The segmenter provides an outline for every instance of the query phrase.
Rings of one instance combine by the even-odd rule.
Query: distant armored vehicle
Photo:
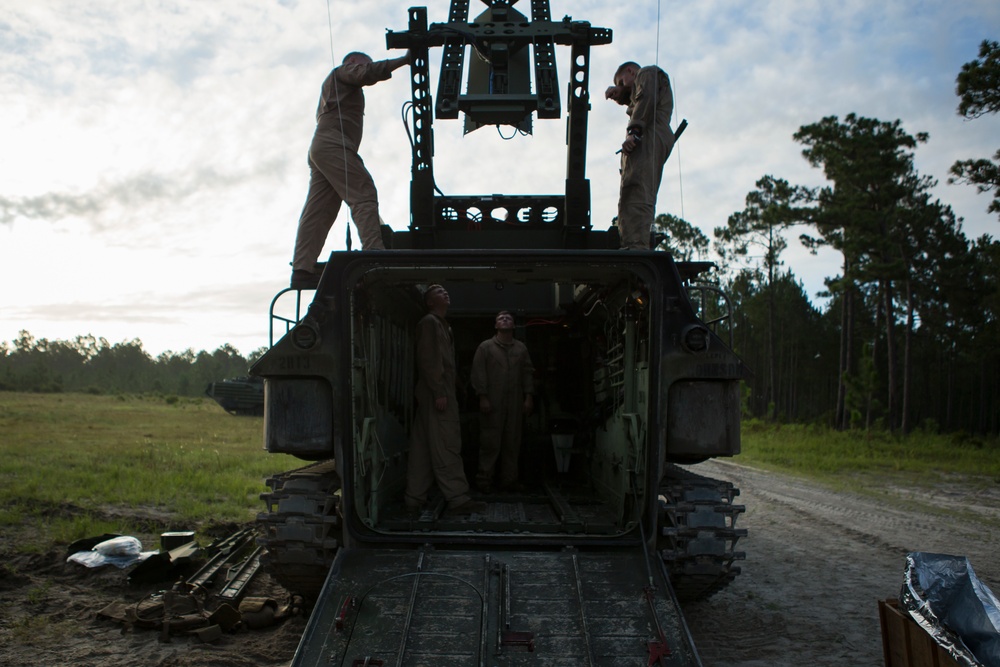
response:
[[[411,50],[411,222],[408,231],[383,230],[390,251],[332,252],[307,313],[287,323],[287,332],[250,370],[265,381],[265,448],[315,463],[271,477],[260,522],[265,565],[280,581],[315,604],[292,665],[700,665],[678,600],[704,598],[728,584],[739,571],[736,488],[680,466],[740,452],[740,383],[746,367],[694,306],[695,283],[711,264],[674,261],[668,252],[620,251],[616,229],[594,231],[590,219],[590,185],[585,173],[590,46],[610,43],[612,31],[581,21],[551,21],[548,0],[531,1],[531,21],[513,8],[516,0],[483,0],[489,9],[469,23],[469,0],[452,0],[448,22],[428,25],[425,8],[410,8],[408,31],[387,33],[387,47]],[[491,335],[496,312],[510,310],[535,365],[535,411],[526,421],[519,488],[478,494],[485,510],[454,516],[439,496],[418,512],[408,511],[403,501],[414,409],[416,323],[425,312],[422,293],[431,282],[445,285],[461,385],[478,343]],[[506,125],[529,134],[532,117],[561,118],[554,52],[557,44],[571,47],[565,193],[557,195],[443,195],[434,183],[432,119],[466,118],[466,133],[484,125]],[[477,398],[463,385],[458,392],[466,477],[475,478],[478,447]],[[443,47],[442,68],[434,109],[431,102],[429,48]],[[466,94],[460,94],[466,47],[474,50]],[[468,163],[479,169],[501,169],[478,153]],[[507,168],[553,168],[546,156],[534,164]]]
[[[206,387],[205,394],[213,399],[230,414],[245,416],[260,416],[264,414],[264,383],[262,378],[254,376],[242,376],[211,383]]]

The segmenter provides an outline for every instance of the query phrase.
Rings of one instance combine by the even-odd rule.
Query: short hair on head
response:
[[[425,305],[428,305],[431,294],[437,289],[444,289],[442,285],[438,284],[430,284],[426,289],[423,294],[424,302]]]
[[[509,311],[505,310],[501,310],[496,314],[495,319],[495,320],[499,318],[500,316],[505,314],[511,316],[513,319],[513,314]]]
[[[348,60],[357,57],[362,57],[370,61],[372,58],[367,54],[363,52],[357,51],[352,51],[345,55],[342,61],[342,64],[347,64]]]
[[[621,73],[628,67],[633,67],[638,70],[642,67],[637,63],[633,61],[628,61],[621,64],[618,68],[615,73],[614,77],[615,81]]]

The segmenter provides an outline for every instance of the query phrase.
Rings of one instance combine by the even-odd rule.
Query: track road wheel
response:
[[[660,513],[657,547],[669,573],[677,597],[682,602],[706,599],[729,584],[742,571],[733,562],[745,559],[745,552],[735,551],[736,542],[748,532],[735,526],[737,516],[745,511],[745,506],[732,504],[733,498],[740,493],[731,483],[698,475],[676,466],[669,466],[659,488]]]
[[[268,511],[258,514],[257,522],[262,534],[257,543],[266,549],[260,560],[266,570],[291,592],[302,596],[309,605],[313,603],[321,589],[341,542],[340,492],[341,483],[334,464],[331,460],[275,475],[265,481],[272,491],[261,494]]]

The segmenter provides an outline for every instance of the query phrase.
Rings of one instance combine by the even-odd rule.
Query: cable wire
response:
[[[683,188],[683,178],[681,154],[680,146],[675,142],[671,152],[677,154],[678,180],[681,219],[685,219],[685,214]],[[662,0],[657,0],[657,10],[656,33],[655,41],[656,43],[656,66],[659,67],[660,34],[661,20],[661,4]],[[674,84],[674,77],[667,76],[671,89],[671,95],[673,100],[672,119],[675,123],[679,116],[677,103],[676,88]],[[654,222],[656,215],[654,209]]]
[[[354,222],[350,204],[350,187],[348,169],[348,159],[346,143],[344,139],[343,114],[339,106],[340,101],[339,94],[339,89],[336,72],[337,68],[333,45],[332,6],[332,0],[327,0],[328,22],[332,69],[331,76],[333,80],[334,96],[338,104],[338,117],[340,125],[342,150],[344,165],[344,185],[345,191],[342,198],[344,202],[348,204],[348,220],[345,230],[345,244],[348,251],[352,250],[351,226]]]

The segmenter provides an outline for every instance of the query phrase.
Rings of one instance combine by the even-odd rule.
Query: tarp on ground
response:
[[[900,595],[900,605],[943,647],[962,665],[969,667],[1000,667],[1000,601],[976,575],[967,557],[923,552],[913,552],[907,555],[904,580]]]

